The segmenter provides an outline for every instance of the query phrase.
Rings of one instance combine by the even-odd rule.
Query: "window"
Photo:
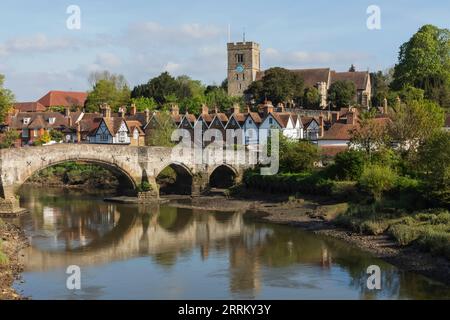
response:
[[[48,122],[49,120],[49,124],[54,124],[56,119],[57,118],[51,117],[53,118],[49,118]]]
[[[27,125],[29,124],[31,119],[29,118],[24,118],[23,121],[24,124]]]
[[[239,74],[236,74],[236,80],[239,80]]]
[[[100,141],[108,141],[108,135],[106,134],[100,134]]]
[[[269,118],[269,124],[273,125],[271,124],[273,124],[273,119],[271,118]]]
[[[137,129],[135,129],[133,133],[133,138],[136,140],[138,140],[139,136],[139,133]]]
[[[242,77],[243,80],[245,80],[245,74],[243,74]]]
[[[38,131],[39,130],[35,129],[33,131],[33,137],[38,137]]]
[[[28,129],[23,129],[22,132],[22,137],[24,138],[28,138],[29,137],[29,133]]]
[[[251,120],[249,120],[249,124],[253,124],[253,121]]]
[[[244,54],[236,54],[236,62],[239,63],[244,63]]]
[[[119,143],[125,143],[126,141],[126,136],[127,136],[126,132],[120,132],[119,135]]]

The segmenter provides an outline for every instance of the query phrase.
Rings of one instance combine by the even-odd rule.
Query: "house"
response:
[[[319,119],[318,119],[314,117],[301,117],[303,136],[302,138],[307,140],[314,141],[318,140],[322,135],[323,131],[323,117],[319,117]]]
[[[59,91],[50,91],[36,102],[40,103],[40,104],[47,108],[56,107],[70,107],[68,108],[77,107],[84,107],[88,94],[85,92],[60,91]]]
[[[88,135],[88,141],[92,144],[111,144],[128,145],[139,146],[145,144],[145,132],[141,129],[142,125],[139,121],[135,120],[126,121],[123,108],[120,112],[121,116],[111,116],[111,107],[105,104],[101,106],[102,113],[102,117],[91,119],[91,131]]]
[[[64,134],[72,130],[74,126],[83,116],[83,112],[77,111],[79,112],[67,112],[64,114],[57,112],[18,112],[8,117],[6,124],[7,130],[15,130],[19,132],[20,136],[20,145],[30,145],[39,140],[44,134],[49,133],[54,130]],[[73,138],[70,135],[70,140]]]
[[[265,117],[259,126],[259,144],[266,144],[270,135],[270,129],[279,129],[285,137],[294,140],[299,140],[302,134],[299,129],[301,126],[297,122],[298,116],[295,117],[295,123],[291,113],[283,112],[274,112],[273,104],[269,101],[266,101],[264,105],[260,106],[260,110],[261,108]]]

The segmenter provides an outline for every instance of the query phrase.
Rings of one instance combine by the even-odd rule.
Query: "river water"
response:
[[[224,213],[176,208],[165,205],[138,206],[106,203],[101,195],[94,196],[72,192],[24,186],[21,191],[21,204],[31,212],[21,217],[19,222],[29,238],[31,246],[24,251],[25,267],[22,280],[15,283],[15,288],[25,296],[35,299],[320,299],[417,299],[450,298],[450,288],[419,275],[404,272],[343,242],[302,231],[292,227],[258,222],[248,219],[241,213]],[[367,267],[377,264],[381,269],[381,290],[369,290],[367,286]],[[78,266],[80,270],[81,290],[68,290],[67,283],[69,266]]]

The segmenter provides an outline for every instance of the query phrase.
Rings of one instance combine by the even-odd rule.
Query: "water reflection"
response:
[[[321,299],[432,298],[450,298],[450,289],[417,275],[401,272],[391,266],[341,242],[307,233],[291,227],[257,223],[245,219],[242,213],[214,213],[155,205],[149,206],[120,205],[104,203],[101,198],[81,195],[62,196],[60,192],[48,191],[42,196],[42,191],[26,187],[22,192],[23,205],[31,210],[31,214],[21,218],[20,222],[29,236],[32,246],[25,251],[25,284],[20,288],[35,298],[129,298],[141,299],[154,298],[202,298]],[[78,264],[88,275],[87,286],[82,293],[70,294],[64,287],[65,267]],[[366,268],[374,263],[383,269],[382,290],[377,292],[369,291],[366,285],[367,277]]]

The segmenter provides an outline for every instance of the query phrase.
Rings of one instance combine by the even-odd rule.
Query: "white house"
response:
[[[123,118],[119,117],[115,117],[105,118],[100,118],[98,126],[88,137],[89,143],[96,144],[122,144],[126,145],[131,143],[131,134],[126,122]]]

